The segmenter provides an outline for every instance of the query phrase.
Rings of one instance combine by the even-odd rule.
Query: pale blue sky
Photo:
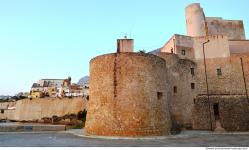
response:
[[[28,91],[33,83],[42,78],[65,78],[70,75],[75,83],[81,77],[89,74],[89,62],[91,58],[101,54],[115,52],[116,48],[116,39],[123,37],[125,33],[135,39],[135,50],[144,49],[148,51],[161,47],[174,33],[182,34],[186,34],[185,27],[184,7],[193,2],[200,2],[205,12],[206,16],[218,16],[227,19],[243,19],[247,35],[249,35],[249,21],[248,12],[249,0],[243,0],[230,1],[226,0],[208,0],[204,1],[176,0],[175,1],[161,0],[87,0],[0,0],[0,67],[1,71],[0,78],[0,94],[14,94],[20,91]]]

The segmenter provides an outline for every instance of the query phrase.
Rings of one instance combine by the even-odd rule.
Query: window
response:
[[[218,68],[217,71],[217,75],[220,76],[222,75],[222,71],[221,68]]]
[[[182,50],[182,55],[185,55],[186,53],[186,51],[184,50]]]
[[[191,89],[195,89],[195,83],[191,83]]]
[[[157,92],[157,96],[158,100],[162,99],[163,95],[163,93],[161,92]]]
[[[4,110],[2,108],[1,113],[2,114],[4,114]]]
[[[195,76],[193,75],[195,75],[195,71],[194,68],[191,68],[191,75]]]
[[[174,93],[177,93],[177,87],[175,85],[173,88]]]

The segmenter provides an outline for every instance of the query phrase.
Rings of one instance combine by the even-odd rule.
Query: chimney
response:
[[[118,39],[117,42],[117,53],[124,52],[133,52],[134,48],[134,40],[132,39],[127,39],[127,36],[126,36],[122,39]]]

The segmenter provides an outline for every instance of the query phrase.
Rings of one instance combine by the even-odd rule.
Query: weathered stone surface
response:
[[[168,89],[167,98],[169,102],[171,118],[173,124],[179,125],[181,127],[191,128],[192,121],[192,116],[193,100],[196,96],[196,89],[192,89],[191,87],[191,83],[196,83],[196,75],[192,75],[191,72],[191,68],[193,68],[195,73],[196,68],[196,64],[192,61],[187,59],[180,59],[177,55],[173,54],[163,53],[157,53],[156,55],[164,59],[165,59],[167,68],[167,73],[165,76],[167,80],[167,85]],[[174,91],[174,87],[176,87],[178,91],[174,92]]]
[[[215,103],[219,104],[219,112],[221,127],[225,129],[227,131],[248,131],[249,129],[249,105],[247,100],[245,96],[235,95],[222,95],[224,96],[219,95],[213,96],[215,95],[211,96],[210,97],[208,102],[207,97],[208,96],[198,96],[195,103],[193,111],[193,127],[194,129],[203,130],[211,130],[210,115],[211,112],[212,129],[216,129],[216,122],[214,117],[214,113],[213,106]],[[209,106],[210,103],[210,108]]]
[[[62,117],[69,114],[77,114],[77,113],[86,109],[86,105],[87,101],[82,98],[75,98],[71,99],[65,98],[61,99],[51,98],[47,98],[43,99],[38,99],[28,100],[30,99],[22,100],[18,101],[14,103],[13,102],[2,104],[3,105],[9,105],[14,106],[17,108],[13,110],[4,110],[3,114],[0,113],[0,119],[5,119],[19,121],[38,121],[43,119],[41,118],[51,118],[54,116]]]
[[[205,122],[209,116],[209,110],[200,104],[200,106],[195,106],[196,107],[200,107],[200,111],[208,111],[204,114],[200,116],[192,111],[194,107],[196,99],[197,95],[207,95],[207,86],[205,78],[204,62],[202,58],[202,60],[196,60],[180,59],[178,55],[167,53],[159,52],[155,54],[165,59],[167,68],[167,76],[168,98],[170,109],[171,118],[174,124],[179,125],[186,128],[191,128],[192,120],[202,120],[199,124],[201,125],[196,129],[209,129],[207,122]],[[233,54],[232,56],[223,58],[210,58],[206,59],[207,76],[209,88],[209,95],[219,95],[220,97],[228,95],[235,95],[246,96],[245,83],[247,86],[247,91],[249,94],[249,88],[248,90],[249,82],[249,54],[240,54],[235,55]],[[221,75],[217,75],[217,69],[221,69]],[[191,89],[191,83],[195,83],[195,89]],[[191,68],[195,69],[194,70],[194,75],[191,74]],[[244,78],[243,73],[241,61],[241,57],[244,71]],[[178,88],[175,94],[174,92],[174,87]],[[236,102],[241,98],[237,97],[238,99],[234,98]],[[231,124],[233,122],[226,122],[227,124]],[[238,111],[237,113],[243,113]],[[236,129],[239,131],[241,129]]]
[[[246,95],[245,82],[247,86],[247,91],[249,94],[249,88],[248,90],[249,84],[249,54],[244,54],[242,55],[233,55],[230,57],[224,58],[220,58],[206,59],[206,64],[207,74],[209,89],[209,94],[220,95]],[[199,60],[194,62],[198,63],[197,64],[197,68],[196,72],[197,78],[197,93],[200,95],[207,94],[207,91],[205,77],[204,63],[203,60]],[[245,81],[244,83],[242,66],[240,57],[241,59],[242,57],[242,62],[243,64]],[[217,69],[221,69],[221,75],[217,75]]]
[[[245,39],[245,32],[244,28],[243,21],[239,20],[225,20],[220,17],[205,17],[205,15],[203,9],[200,5],[199,3],[195,3],[188,5],[185,10],[186,19],[187,35],[195,37],[199,36],[214,35],[225,35],[230,39],[238,39],[242,40]]]
[[[88,110],[86,125],[86,133],[94,135],[117,136],[139,136],[162,135],[166,135],[170,133],[171,123],[169,113],[167,98],[166,67],[165,61],[155,55],[139,53],[117,53],[113,54],[102,55],[91,60],[90,65],[90,99],[87,110]]]

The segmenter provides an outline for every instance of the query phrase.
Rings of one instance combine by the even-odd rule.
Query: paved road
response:
[[[206,147],[220,146],[225,147],[223,146],[242,147],[249,147],[249,134],[233,135],[223,135],[205,134],[201,134],[201,132],[193,132],[183,133],[179,135],[175,136],[171,136],[164,139],[99,139],[89,138],[77,136],[67,132],[52,132],[48,133],[0,133],[0,147],[8,147],[12,146],[13,147],[120,147],[170,147],[189,147],[189,146],[193,147],[197,146]]]

